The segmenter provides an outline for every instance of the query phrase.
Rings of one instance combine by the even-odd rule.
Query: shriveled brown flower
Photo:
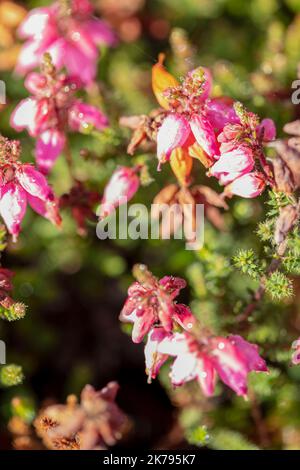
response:
[[[300,120],[296,120],[285,125],[283,131],[294,136],[286,140],[276,140],[272,146],[277,152],[277,158],[272,161],[275,180],[277,189],[286,193],[291,193],[300,187]]]
[[[157,132],[163,121],[166,115],[165,111],[161,109],[155,109],[148,114],[150,115],[130,116],[126,117],[126,116],[121,117],[119,122],[121,126],[126,127],[133,131],[133,133],[127,149],[128,155],[133,155],[137,149],[137,148],[142,147],[143,150],[155,149]]]
[[[196,204],[204,204],[204,212],[207,219],[219,230],[226,230],[226,227],[223,215],[220,209],[226,210],[228,207],[222,196],[207,186],[201,185],[197,185],[190,188],[180,187],[175,184],[170,184],[163,188],[155,197],[153,201],[152,215],[154,219],[158,219],[162,215],[160,227],[160,231],[162,238],[168,233],[173,234],[179,229],[182,222],[182,214],[194,232],[196,226]],[[187,240],[192,242],[195,240]]]
[[[116,382],[111,382],[100,391],[96,391],[91,385],[86,385],[81,393],[81,399],[79,403],[74,395],[69,396],[65,405],[52,405],[47,407],[39,413],[34,423],[38,435],[48,449],[65,450],[79,450],[104,449],[108,446],[113,446],[122,436],[127,426],[128,421],[124,414],[115,403],[115,398],[119,387]]]
[[[95,220],[95,215],[94,206],[101,201],[98,193],[87,189],[82,182],[76,181],[74,185],[70,190],[69,193],[64,194],[60,197],[59,204],[60,208],[70,208],[73,217],[77,225],[77,231],[79,235],[84,236],[86,235],[87,229],[86,224],[88,220]]]

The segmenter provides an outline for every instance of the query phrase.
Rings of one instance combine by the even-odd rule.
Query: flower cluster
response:
[[[137,174],[139,167],[133,168],[122,166],[115,170],[105,188],[100,208],[98,215],[102,219],[106,217],[114,211],[119,205],[124,203],[130,200],[138,190],[140,184],[140,180]]]
[[[32,72],[26,77],[25,86],[33,96],[21,101],[12,114],[10,122],[11,126],[18,131],[26,129],[31,136],[37,138],[35,151],[37,164],[43,173],[48,173],[54,164],[56,159],[65,147],[67,131],[79,131],[85,127],[91,125],[100,131],[108,125],[108,120],[104,114],[92,105],[87,104],[76,98],[75,93],[82,85],[80,78],[57,74],[50,55],[45,54],[41,73]]]
[[[10,234],[12,235],[14,241],[16,241],[21,227],[21,223],[25,215],[28,204],[39,214],[50,220],[54,225],[59,225],[61,221],[55,196],[44,175],[34,168],[34,166],[28,163],[21,163],[19,159],[21,149],[18,141],[11,141],[1,136],[0,141],[0,189],[1,193],[0,200],[0,213]]]
[[[139,265],[134,268],[134,274],[138,280],[128,289],[128,296],[120,316],[120,320],[133,323],[132,338],[134,342],[139,343],[148,334],[145,350],[146,371],[150,380],[156,377],[161,367],[169,357],[175,357],[170,374],[171,381],[174,386],[179,386],[192,380],[197,380],[205,396],[213,395],[218,374],[221,380],[239,395],[245,397],[247,393],[247,378],[250,371],[264,372],[268,370],[265,361],[260,357],[257,346],[248,342],[238,335],[231,335],[227,337],[216,336],[201,327],[189,308],[182,304],[176,304],[175,299],[186,284],[183,279],[166,276],[159,280],[149,272],[145,266]],[[180,326],[183,331],[178,331]]]
[[[189,72],[180,83],[163,67],[164,54],[160,54],[158,63],[152,69],[152,85],[154,93],[162,109],[137,123],[136,127],[128,119],[123,121],[124,125],[135,128],[135,132],[128,149],[130,153],[147,138],[157,142],[158,170],[164,162],[170,161],[171,166],[180,184],[185,186],[189,184],[192,167],[194,159],[198,159],[208,170],[207,175],[217,177],[221,185],[225,186],[224,194],[228,196],[237,195],[248,198],[256,197],[263,191],[267,183],[273,185],[273,177],[264,154],[264,145],[275,138],[275,125],[271,119],[265,119],[260,122],[258,117],[253,113],[249,112],[239,103],[235,103],[228,97],[211,97],[212,87],[212,77],[210,72],[207,68],[199,67]]]
[[[97,60],[99,53],[98,46],[102,44],[113,46],[116,42],[116,38],[110,27],[104,22],[92,16],[94,9],[89,0],[60,0],[47,7],[36,8],[29,13],[19,28],[19,36],[26,41],[20,53],[16,70],[22,75],[32,70],[41,64],[45,52],[50,53],[57,68],[65,67],[70,75],[78,76],[84,84],[90,84],[96,78]]]

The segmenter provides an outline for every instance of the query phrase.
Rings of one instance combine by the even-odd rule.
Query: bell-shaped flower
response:
[[[102,112],[95,107],[75,98],[74,93],[83,85],[76,77],[67,77],[64,75],[57,75],[54,68],[51,73],[33,73],[29,74],[25,82],[25,86],[34,96],[21,101],[17,106],[11,115],[10,124],[15,130],[20,131],[26,129],[31,136],[37,139],[35,151],[36,160],[39,168],[45,174],[49,172],[53,166],[57,158],[65,148],[66,142],[66,136],[68,131],[85,132],[87,128],[91,126],[100,131],[108,126],[108,119]]]
[[[51,6],[32,9],[24,20],[18,31],[20,37],[26,41],[21,50],[16,69],[18,73],[24,75],[31,70],[41,64],[44,53],[49,52],[53,58],[54,64],[58,69],[65,67],[71,75],[79,76],[83,83],[89,84],[95,79],[97,68],[97,58],[99,54],[98,45],[103,44],[111,46],[115,45],[116,38],[110,27],[104,22],[92,16],[93,8],[91,2],[87,1],[70,0],[70,10],[61,2],[55,2]]]
[[[222,153],[220,157],[209,170],[209,174],[216,177],[220,180],[221,184],[228,184],[236,178],[252,171],[254,164],[253,151],[248,147],[244,146],[240,146],[226,153]]]
[[[188,138],[190,134],[190,128],[189,124],[187,120],[183,115],[175,113],[170,113],[165,119],[159,129],[157,136],[157,153],[159,162],[162,163],[169,160],[173,150],[184,145]]]
[[[237,178],[233,181],[227,186],[225,188],[225,194],[229,196],[235,195],[246,198],[254,198],[261,194],[265,187],[265,178],[263,174],[259,172],[254,172],[250,173],[247,173]]]
[[[98,213],[100,220],[112,213],[116,208],[132,199],[138,189],[140,184],[140,180],[136,168],[132,168],[123,166],[116,169],[105,188],[99,212]]]
[[[234,335],[227,338],[221,337],[207,337],[199,341],[189,333],[169,333],[161,328],[155,328],[150,331],[145,349],[146,370],[151,380],[156,377],[160,368],[170,355],[176,358],[171,367],[170,376],[173,386],[180,386],[192,380],[197,380],[205,396],[213,396],[217,375],[218,374],[221,380],[239,395],[247,396],[247,382],[248,374],[253,371],[260,372],[267,372],[268,370],[265,362],[259,355],[257,346],[248,342],[238,335]]]
[[[195,114],[191,117],[190,124],[191,128],[194,136],[197,142],[210,157],[217,159],[219,155],[219,148],[213,127],[209,120],[206,116],[202,116],[199,114]]]
[[[132,335],[133,342],[138,343],[142,341],[144,337],[154,325],[160,325],[169,334],[172,330],[174,321],[188,331],[191,331],[195,323],[195,319],[192,313],[188,307],[182,304],[177,304],[174,300],[179,294],[180,290],[186,285],[185,280],[171,276],[166,276],[160,280],[149,273],[147,281],[142,283],[136,281],[128,290],[128,296],[120,315],[120,320],[124,322],[129,322],[134,324]]]

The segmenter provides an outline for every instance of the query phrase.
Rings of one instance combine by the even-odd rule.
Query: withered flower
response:
[[[127,426],[128,421],[124,414],[115,403],[115,398],[119,387],[116,382],[111,382],[100,391],[96,391],[91,385],[86,385],[81,393],[81,399],[79,403],[74,395],[69,396],[65,405],[58,404],[49,406],[42,410],[37,417],[34,423],[38,436],[42,439],[44,444],[48,449],[65,450],[97,450],[104,449],[108,446],[113,446],[121,438]]]

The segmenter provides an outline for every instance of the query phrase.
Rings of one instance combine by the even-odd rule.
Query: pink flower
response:
[[[180,325],[187,330],[191,330],[194,324],[195,320],[190,310],[187,306],[181,304],[177,304],[173,301],[178,295],[181,289],[185,287],[186,283],[183,279],[167,276],[159,280],[147,271],[147,276],[144,282],[135,282],[128,290],[128,297],[122,310],[120,316],[120,321],[133,323],[132,339],[134,343],[139,343],[154,325],[160,325],[165,332],[170,333],[174,322]]]
[[[174,386],[180,386],[192,380],[197,380],[205,396],[213,395],[217,376],[240,396],[247,396],[247,381],[248,373],[252,371],[264,372],[268,370],[264,361],[259,355],[257,346],[246,341],[241,336],[217,337],[209,337],[199,341],[188,333],[168,333],[159,328],[150,331],[145,349],[146,369],[151,379],[156,377],[162,364],[167,360],[168,356],[175,356],[176,358],[172,365],[170,375],[171,381]]]
[[[11,126],[18,131],[26,129],[31,136],[37,138],[35,153],[38,166],[43,173],[48,173],[63,150],[66,142],[66,134],[68,130],[75,131],[79,131],[84,130],[89,125],[93,125],[96,129],[101,130],[108,125],[108,119],[98,109],[75,98],[74,93],[81,87],[81,83],[76,78],[68,77],[64,75],[57,75],[53,69],[44,73],[30,73],[26,79],[25,86],[34,96],[21,101],[12,113],[10,121]]]
[[[265,187],[265,178],[263,174],[258,172],[251,172],[253,173],[248,173],[241,176],[236,179],[225,188],[225,194],[229,196],[234,195],[247,198],[252,198],[256,197],[262,193]]]
[[[276,128],[273,120],[269,118],[264,118],[261,122],[257,129],[257,132],[259,135],[262,134],[262,139],[264,142],[268,142],[274,140],[276,137]]]
[[[292,357],[292,362],[294,365],[298,365],[300,362],[300,338],[295,341],[294,341],[292,345],[292,349],[294,350]]]
[[[137,191],[139,187],[140,183],[139,178],[137,174],[137,169],[132,168],[123,166],[116,169],[105,188],[104,193],[101,204],[100,209],[99,217],[102,219],[110,214],[121,204],[123,204],[131,199]]]
[[[116,38],[109,26],[104,22],[92,16],[93,10],[92,4],[86,0],[71,0],[71,11],[64,11],[63,4],[58,2],[48,7],[36,8],[29,13],[19,28],[19,36],[26,41],[21,51],[16,69],[18,73],[24,74],[41,64],[44,52],[49,52],[53,58],[54,64],[60,70],[64,65],[70,74],[80,77],[83,83],[89,84],[95,79],[97,67],[98,48],[99,44],[115,45]]]
[[[216,159],[219,154],[219,150],[216,137],[214,131],[213,127],[209,120],[206,116],[198,114],[193,114],[190,123],[191,129],[195,138],[198,143],[203,149],[207,154],[207,155]]]
[[[209,174],[218,178],[221,184],[227,184],[239,177],[253,170],[254,164],[253,152],[249,147],[241,146],[221,154],[220,159],[209,169]]]
[[[16,241],[21,227],[21,223],[25,215],[26,211],[27,204],[26,191],[18,184],[11,182],[1,187],[0,212],[1,216],[5,223],[9,233],[13,236],[13,241]]]
[[[240,121],[236,113],[233,105],[233,101],[229,98],[225,97],[220,97],[211,99],[206,102],[206,115],[212,126],[216,132],[220,132],[228,124],[240,123]]]
[[[93,106],[87,104],[79,100],[75,100],[71,106],[69,110],[69,123],[70,129],[76,131],[80,131],[82,127],[90,124],[96,128],[101,130],[107,127],[109,123],[107,118],[100,110]]]
[[[170,159],[170,155],[175,148],[183,146],[187,140],[190,134],[190,127],[188,122],[185,117],[179,114],[175,113],[170,113],[165,119],[157,134],[157,153],[160,164]]]
[[[28,202],[36,212],[48,219],[57,226],[61,221],[59,214],[56,200],[52,191],[43,175],[39,172],[30,164],[14,164],[5,173],[1,183],[0,192],[0,213],[6,225],[9,232],[13,237],[13,241],[16,241],[21,227],[21,223],[25,215]]]
[[[268,370],[264,360],[259,355],[257,346],[246,341],[240,336],[234,335],[227,338],[217,337],[210,339],[209,346],[213,359],[213,363],[222,381],[231,388],[239,395],[243,396],[247,396],[247,379],[248,373],[252,371],[261,372],[265,372]]]

